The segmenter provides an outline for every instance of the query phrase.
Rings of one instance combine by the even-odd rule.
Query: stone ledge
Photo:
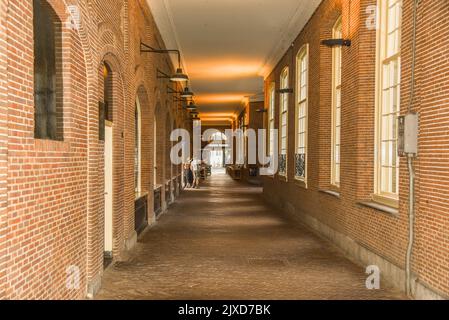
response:
[[[137,243],[137,232],[135,231],[133,231],[128,238],[128,239],[125,240],[125,251],[130,251],[134,248]]]
[[[320,193],[326,194],[334,197],[340,199],[341,197],[340,193],[336,191],[330,190],[319,190]]]
[[[449,300],[449,297],[439,293],[435,291],[418,279],[414,279],[415,286],[412,286],[413,291],[413,294],[416,300]]]
[[[99,274],[97,274],[92,280],[88,282],[87,289],[86,298],[89,299],[93,299],[95,296],[99,291],[101,287],[102,280],[102,276]]]
[[[346,257],[355,263],[362,266],[375,265],[379,267],[385,280],[396,289],[404,293],[406,280],[405,274],[405,270],[397,266],[383,257],[373,252],[351,238],[333,229],[312,216],[299,213],[293,209],[293,205],[286,206],[282,210],[297,221],[329,241],[342,251]],[[413,298],[417,300],[447,300],[448,298],[420,282],[415,276],[412,280],[413,282],[412,288],[413,292]]]
[[[382,212],[387,213],[393,216],[397,217],[399,214],[399,210],[373,201],[361,201],[357,202],[358,205],[366,207],[377,210]]]

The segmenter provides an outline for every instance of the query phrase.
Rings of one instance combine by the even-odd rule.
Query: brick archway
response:
[[[106,92],[110,90],[108,93],[110,100],[109,112],[111,113],[112,138],[113,143],[112,162],[113,189],[112,222],[112,242],[113,240],[112,254],[114,258],[119,257],[124,249],[124,242],[126,237],[125,222],[126,209],[123,205],[126,196],[125,193],[126,184],[125,177],[124,139],[125,123],[125,97],[123,81],[123,73],[119,59],[113,52],[106,52],[103,56],[100,64],[98,68],[98,93],[99,101],[104,102]],[[103,243],[104,219],[100,219],[100,221],[90,227],[96,229],[95,242]],[[97,214],[103,217],[105,213],[104,202],[103,188],[98,188],[95,192],[99,193],[98,196],[99,201]],[[97,246],[92,249],[96,252],[97,260],[103,260],[103,245]],[[105,66],[109,69],[110,75],[110,83],[105,86],[104,81]],[[104,143],[100,143],[99,148],[101,163],[104,163]],[[104,167],[100,166],[103,170],[97,173],[103,187],[104,186]],[[99,129],[99,121],[96,128]],[[92,263],[98,263],[98,261],[92,261]],[[95,246],[94,242],[90,245]]]
[[[147,199],[148,209],[147,213],[149,222],[154,221],[155,217],[153,216],[154,200],[154,162],[153,158],[154,152],[153,142],[154,136],[154,114],[151,107],[150,98],[144,84],[139,84],[136,94],[136,102],[138,99],[141,115],[141,123],[140,142],[141,140],[140,165],[141,193],[144,193],[148,195]]]
[[[152,147],[151,147],[153,138],[152,140],[153,125],[151,108],[150,101],[147,91],[142,83],[137,90],[136,97],[139,101],[141,112],[141,157],[141,184],[142,192],[149,192],[153,184],[151,177],[152,169],[152,161],[151,157]]]

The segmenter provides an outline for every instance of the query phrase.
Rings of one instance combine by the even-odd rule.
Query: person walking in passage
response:
[[[193,186],[191,187],[198,189],[199,187],[200,178],[201,162],[195,158],[191,163],[191,167],[193,171]]]
[[[194,183],[194,174],[192,170],[192,166],[191,163],[188,163],[187,166],[187,178],[188,188],[192,188]]]
[[[190,182],[189,181],[189,176],[190,166],[189,162],[187,162],[183,164],[183,179],[184,185],[183,183],[184,188],[190,188],[191,186]]]

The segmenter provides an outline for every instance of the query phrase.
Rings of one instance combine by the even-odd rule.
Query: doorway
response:
[[[225,173],[226,162],[228,163],[230,155],[229,146],[226,140],[226,136],[221,132],[217,132],[212,134],[210,139],[211,143],[206,147],[208,160],[211,167],[212,174],[221,174]]]
[[[112,262],[113,254],[112,255],[113,249],[113,132],[112,123],[106,121],[105,126],[105,136],[104,159],[104,183],[105,188],[104,195],[104,206],[105,210],[104,221],[104,267],[106,267]]]

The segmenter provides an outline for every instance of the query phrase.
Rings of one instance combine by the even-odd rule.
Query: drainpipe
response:
[[[413,165],[413,158],[417,155],[408,153],[407,156],[409,176],[409,206],[408,210],[409,222],[409,229],[408,246],[406,256],[406,293],[408,296],[412,296],[412,286],[411,265],[411,261],[414,247],[415,227],[415,173]],[[411,87],[410,100],[408,108],[408,113],[412,113],[412,109],[414,100],[415,90],[416,49],[417,18],[417,13],[420,1],[421,0],[414,0],[413,15],[413,33],[412,56],[411,79]]]
[[[414,190],[415,180],[415,174],[413,166],[413,155],[407,155],[409,175],[409,236],[407,252],[406,257],[406,292],[408,296],[412,296],[412,290],[411,267],[411,259],[413,251],[414,239],[415,212],[414,203],[415,205],[415,194]]]

